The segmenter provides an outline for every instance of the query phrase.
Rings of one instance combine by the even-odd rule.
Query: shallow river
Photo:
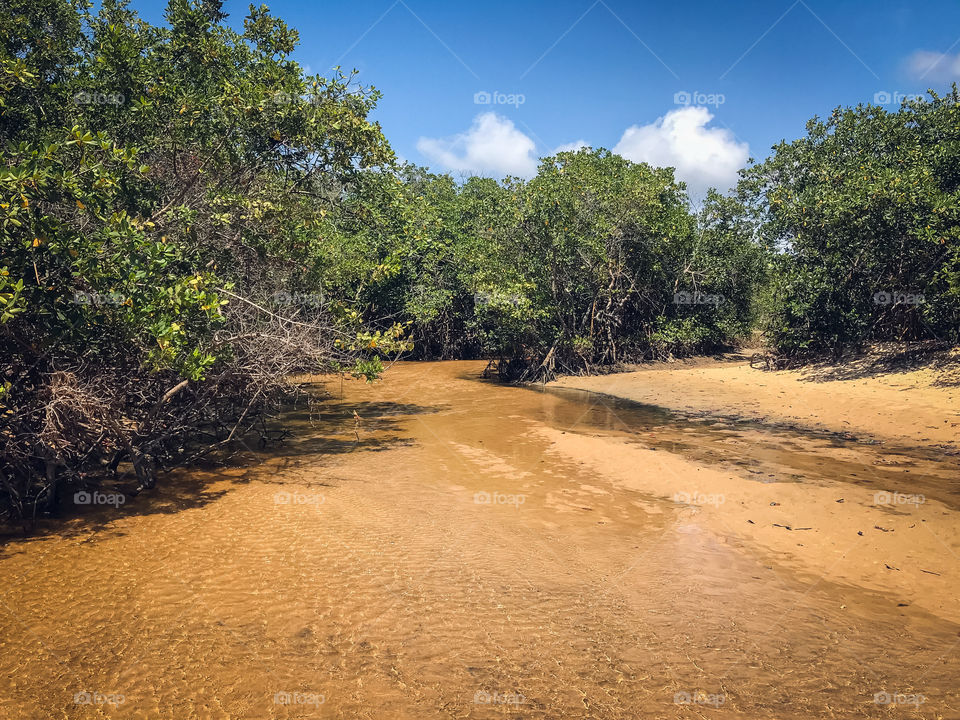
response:
[[[280,449],[243,451],[231,466],[175,473],[154,490],[115,507],[103,506],[0,545],[0,718],[704,718],[960,717],[960,626],[955,605],[959,547],[954,536],[937,535],[928,547],[905,533],[922,522],[957,527],[960,474],[955,460],[935,454],[726,420],[688,417],[583,392],[505,387],[479,380],[484,363],[399,363],[377,385],[333,382],[318,415],[292,413],[283,420],[295,433]],[[832,529],[816,507],[794,509],[811,528],[772,522],[749,504],[758,496],[769,514],[807,494],[828,493],[844,512],[856,513],[857,495],[894,490],[923,495],[926,504],[897,507],[889,523],[845,529],[851,542],[899,543],[929,584],[912,596],[906,563],[840,563],[853,551],[818,550]],[[724,494],[664,469],[675,465],[732,478]]]

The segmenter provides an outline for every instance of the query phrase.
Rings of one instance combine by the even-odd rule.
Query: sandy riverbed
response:
[[[945,370],[926,368],[843,379],[844,367],[783,371],[756,370],[744,358],[656,364],[625,373],[603,376],[562,378],[553,386],[588,391],[677,410],[708,422],[717,417],[750,420],[750,427],[781,426],[813,430],[835,437],[856,437],[858,442],[840,447],[807,448],[813,457],[845,463],[866,452],[872,457],[856,472],[833,468],[833,477],[819,483],[773,482],[761,485],[741,470],[712,468],[681,454],[657,452],[637,444],[626,447],[611,438],[555,437],[567,455],[575,456],[633,488],[661,496],[691,497],[690,512],[696,513],[720,535],[735,536],[814,576],[892,593],[902,606],[917,605],[960,623],[957,552],[960,548],[960,534],[952,496],[958,489],[957,467],[952,464],[936,472],[937,456],[954,457],[960,444],[960,387],[954,366]],[[911,448],[926,448],[928,482],[922,481]],[[877,442],[876,450],[857,449]]]
[[[724,718],[775,719],[916,717],[947,718],[960,716],[960,618],[955,600],[960,592],[960,459],[922,443],[860,443],[834,434],[671,412],[577,389],[505,387],[480,380],[484,362],[400,363],[378,384],[332,383],[317,416],[294,412],[282,421],[294,434],[284,446],[265,451],[254,444],[228,465],[180,472],[119,507],[89,507],[27,539],[9,538],[0,550],[0,718],[172,718],[195,719],[382,718]],[[593,380],[626,383],[630,375]]]

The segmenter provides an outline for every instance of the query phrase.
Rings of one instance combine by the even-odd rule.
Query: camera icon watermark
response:
[[[85,691],[74,693],[73,701],[76,705],[110,705],[117,706],[123,704],[126,700],[125,695],[118,693],[105,693]]]
[[[125,100],[124,95],[117,93],[113,93],[91,92],[81,91],[74,95],[73,99],[76,104],[85,105],[95,104],[120,106]]]
[[[103,306],[107,305],[118,306],[124,304],[125,300],[124,296],[120,293],[114,292],[104,293],[78,291],[73,293],[73,302],[80,305]]]
[[[476,307],[481,308],[485,308],[497,303],[504,303],[519,307],[523,299],[517,293],[507,294],[493,293],[481,291],[474,293],[474,302]]]
[[[912,102],[922,100],[924,96],[921,94],[906,94],[895,91],[883,91],[877,91],[874,95],[874,105],[900,105],[904,102]]]
[[[481,704],[510,705],[518,706],[526,701],[526,697],[520,693],[502,693],[497,691],[477,690],[474,695],[474,704]]]
[[[709,505],[718,507],[725,502],[725,495],[717,493],[713,494],[708,494],[694,491],[692,492],[676,492],[673,496],[673,502],[678,504],[704,506]]]
[[[74,504],[79,505],[108,505],[117,508],[125,503],[125,495],[121,493],[105,493],[98,491],[91,491],[82,490],[75,493],[73,497]]]
[[[273,306],[280,307],[304,307],[314,309],[322,307],[324,303],[324,295],[316,293],[305,293],[282,291],[277,291],[271,295],[270,301]]]
[[[525,103],[526,99],[524,94],[520,93],[503,93],[496,91],[491,92],[485,91],[479,91],[474,93],[473,100],[474,104],[481,105],[511,105],[517,108]]]
[[[279,491],[273,495],[274,503],[278,505],[291,505],[318,506],[325,503],[325,495],[317,493],[302,493],[283,491]]]
[[[279,91],[272,95],[270,99],[274,105],[287,105],[299,103],[303,97],[295,93]]]
[[[902,305],[911,306],[925,303],[925,296],[921,293],[910,293],[902,291],[890,291],[882,290],[874,293],[872,297],[875,305]]]
[[[917,708],[926,701],[926,697],[921,694],[891,693],[883,691],[874,694],[874,703],[878,705],[911,706]]]
[[[681,291],[673,294],[673,304],[680,305],[709,305],[718,306],[725,301],[724,295],[716,294],[711,294],[700,292]]]
[[[916,507],[925,503],[925,496],[922,494],[904,494],[902,493],[881,491],[874,494],[874,504],[879,505],[904,505],[911,504]]]
[[[491,492],[481,491],[474,494],[473,499],[474,503],[480,505],[512,505],[517,508],[526,502],[526,496],[521,494],[509,494],[497,492]]]
[[[694,106],[711,106],[716,108],[725,103],[726,101],[725,95],[721,93],[705,93],[698,91],[692,92],[683,90],[675,92],[673,98],[674,104],[685,107]]]
[[[725,703],[725,696],[722,694],[710,694],[697,690],[692,692],[684,691],[675,693],[674,698],[674,703],[678,705],[701,705],[710,706],[718,708]]]
[[[273,700],[274,704],[285,705],[310,705],[316,708],[325,703],[326,700],[325,695],[313,692],[299,692],[279,691],[274,694]]]

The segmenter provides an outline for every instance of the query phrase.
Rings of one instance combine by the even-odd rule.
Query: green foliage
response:
[[[752,227],[738,215],[743,206],[712,193],[701,216],[692,215],[682,186],[674,181],[672,171],[633,163],[603,150],[561,154],[544,160],[536,177],[530,181],[472,178],[458,187],[451,179],[408,166],[397,172],[365,172],[332,222],[336,229],[326,264],[325,283],[335,295],[353,287],[369,321],[395,317],[410,323],[418,354],[427,357],[499,356],[536,364],[552,351],[553,361],[571,371],[638,358],[704,351],[723,346],[748,331],[753,291],[762,274],[761,250],[753,240]],[[724,303],[677,305],[675,292],[723,293]]]
[[[522,190],[519,210],[521,231],[513,237],[514,255],[524,263],[523,276],[530,281],[532,313],[541,350],[555,346],[561,358],[570,358],[567,367],[576,368],[578,357],[589,366],[670,354],[709,351],[733,340],[743,328],[732,320],[748,318],[758,252],[750,237],[727,217],[731,212],[717,195],[710,195],[702,218],[691,215],[683,186],[674,181],[672,170],[632,163],[607,151],[582,151],[544,160],[537,176]],[[707,294],[720,299],[720,303],[677,303],[677,293]],[[682,328],[697,328],[696,336],[681,332]]]
[[[25,303],[22,296],[24,285],[22,278],[12,282],[9,276],[9,269],[3,266],[0,270],[0,324],[4,323],[12,319],[17,312],[22,312],[25,308]]]
[[[25,313],[9,329],[12,333],[29,331],[33,341],[42,343],[45,352],[59,357],[81,347],[85,356],[110,355],[121,345],[125,354],[139,355],[155,369],[172,369],[190,379],[199,379],[212,358],[198,349],[202,338],[223,321],[220,310],[223,303],[214,289],[220,281],[209,272],[186,276],[177,270],[185,263],[183,249],[149,232],[148,228],[122,208],[121,179],[126,172],[137,173],[137,151],[113,145],[102,132],[95,136],[75,126],[61,138],[36,147],[23,142],[11,147],[6,155],[6,167],[0,168],[0,229],[7,269],[19,277],[15,296],[8,303],[20,302]]]
[[[40,7],[17,0],[3,21],[8,31],[2,59],[5,80],[0,130],[8,145],[0,175],[0,238],[8,271],[27,284],[3,302],[24,304],[32,317],[21,319],[46,347],[82,347],[137,357],[155,370],[172,369],[188,379],[200,379],[217,358],[205,349],[224,321],[218,286],[256,293],[265,285],[296,289],[301,267],[321,255],[325,200],[348,184],[359,168],[388,161],[393,157],[378,127],[365,119],[378,97],[376,92],[351,88],[350,77],[308,78],[289,57],[298,35],[264,8],[251,7],[241,35],[225,25],[219,2],[172,0],[167,13],[168,27],[149,27],[121,2],[108,1],[91,17],[84,6],[48,0]],[[23,107],[42,110],[36,117],[25,118]],[[66,117],[73,121],[68,130],[58,124]]]
[[[834,350],[872,340],[957,339],[960,326],[960,98],[955,87],[948,96],[912,101],[894,113],[873,106],[839,109],[826,121],[811,120],[806,138],[777,146],[771,158],[747,171],[740,190],[758,218],[760,233],[778,248],[765,297],[764,326],[775,348],[792,353]],[[906,293],[908,302],[888,302],[876,293]]]
[[[10,507],[22,514],[41,496],[52,502],[51,477],[74,482],[128,457],[141,483],[149,483],[150,466],[170,461],[193,436],[234,437],[242,420],[250,424],[289,389],[288,375],[347,366],[371,380],[382,371],[381,357],[409,347],[402,326],[365,327],[350,294],[276,308],[267,301],[279,291],[297,297],[318,295],[317,267],[327,252],[328,216],[367,168],[391,163],[393,155],[377,124],[367,119],[379,96],[374,90],[358,87],[351,76],[308,77],[290,57],[299,36],[263,7],[252,7],[240,33],[228,27],[218,0],[171,0],[165,27],[147,25],[124,2],[106,0],[93,15],[85,3],[66,0],[10,0],[0,21],[0,329],[3,335],[4,412],[0,418],[0,519]],[[355,336],[359,342],[336,346],[335,339]]]

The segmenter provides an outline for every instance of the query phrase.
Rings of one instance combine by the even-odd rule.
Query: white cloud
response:
[[[417,150],[432,162],[448,170],[484,175],[532,177],[536,172],[538,161],[534,141],[515,127],[511,120],[492,112],[477,115],[468,131],[448,138],[433,138],[421,137],[417,143]]]
[[[562,152],[574,152],[582,148],[591,148],[590,144],[581,139],[570,143],[562,144],[555,149],[552,154],[556,154]]]
[[[942,81],[949,82],[955,80],[960,80],[960,54],[954,55],[932,51],[918,50],[911,54],[906,61],[908,71],[915,80],[928,79],[932,81]]]
[[[685,181],[692,195],[702,194],[710,186],[725,190],[736,183],[738,170],[745,165],[749,155],[748,144],[737,142],[729,130],[707,127],[713,116],[705,107],[692,106],[673,110],[650,125],[629,127],[613,151],[632,161],[675,167],[678,178]],[[416,146],[419,152],[433,164],[447,171],[498,177],[509,175],[530,178],[536,174],[538,159],[535,142],[516,127],[510,119],[493,112],[486,112],[477,116],[467,131],[445,138],[420,137]],[[581,139],[558,146],[551,154],[590,147],[586,141]]]
[[[748,144],[737,142],[732,132],[722,128],[706,127],[714,116],[703,106],[690,106],[671,111],[652,124],[628,128],[613,151],[634,162],[645,162],[655,166],[676,168],[676,177],[686,182],[691,195],[703,194],[709,186],[724,191],[736,183],[738,170],[746,165],[749,155]]]

